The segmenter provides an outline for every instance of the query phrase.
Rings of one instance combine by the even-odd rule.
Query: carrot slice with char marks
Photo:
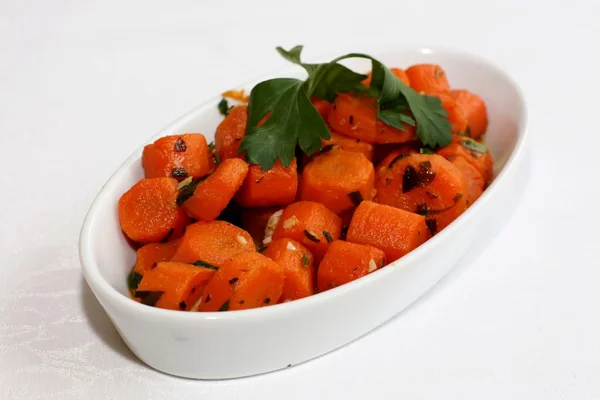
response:
[[[371,200],[374,195],[374,169],[372,164],[363,154],[351,152],[340,149],[334,149],[317,157],[305,167],[300,184],[299,196],[300,200],[320,202],[337,214],[357,206],[363,199]]]
[[[492,181],[493,175],[493,160],[490,152],[484,145],[470,138],[459,136],[454,136],[451,143],[449,145],[437,150],[436,153],[445,158],[451,161],[454,157],[461,156],[478,170],[484,178],[487,186]]]
[[[470,137],[477,139],[483,135],[487,129],[488,122],[487,109],[485,103],[481,97],[467,90],[452,90],[451,93],[459,107],[461,107],[468,122]]]
[[[340,240],[335,240],[330,246],[319,266],[317,277],[317,286],[319,293],[347,283],[367,275],[372,272],[385,265],[385,253],[377,248],[367,245],[352,243]]]
[[[466,177],[451,163],[439,155],[415,154],[397,157],[389,163],[378,168],[378,177],[376,185],[377,195],[374,201],[426,216],[430,224],[435,224],[436,228],[431,230],[433,234],[443,229],[467,209],[468,187]]]
[[[263,254],[282,266],[284,271],[284,280],[283,293],[279,300],[280,303],[295,300],[313,295],[315,291],[315,267],[313,264],[313,257],[309,250],[296,241],[286,238],[270,242]]]
[[[183,203],[183,206],[189,215],[198,220],[209,221],[216,219],[219,215],[227,206],[237,191],[241,186],[248,173],[248,164],[243,160],[236,158],[230,158],[222,161],[214,173],[198,184],[192,196]]]
[[[199,260],[206,262],[215,266],[220,266],[230,258],[238,253],[256,251],[251,237],[247,232],[240,228],[225,221],[215,220],[216,221],[204,222],[200,221],[188,226],[174,255],[171,261],[176,261],[189,263],[193,263]]]
[[[170,260],[174,254],[176,249],[181,240],[177,239],[166,243],[150,243],[140,248],[136,251],[136,261],[134,269],[139,275],[144,275],[146,271],[155,268],[158,263]]]
[[[263,171],[261,165],[250,165],[248,173],[244,182],[234,197],[236,202],[243,207],[260,207],[283,206],[289,204],[295,200],[298,187],[298,178],[296,160],[295,157],[289,167],[284,167],[278,159],[274,166],[267,171]]]
[[[143,277],[135,293],[136,298],[139,298],[143,304],[152,305],[159,308],[175,310],[190,311],[195,305],[201,296],[205,286],[213,276],[215,271],[211,269],[178,262],[159,262],[156,267],[146,272]]]
[[[247,106],[243,105],[241,106],[236,106],[230,110],[228,114],[218,126],[217,126],[215,134],[215,152],[220,156],[221,160],[232,158],[243,158],[245,157],[244,153],[238,153],[241,142],[245,134],[247,119]]]
[[[350,137],[357,138],[370,143],[401,143],[416,140],[415,128],[404,124],[405,130],[400,130],[389,126],[377,119],[376,98],[363,96],[358,97],[347,94],[339,94],[335,100],[328,117],[328,122],[332,129],[345,135]]]
[[[199,311],[223,311],[256,308],[276,304],[282,295],[284,282],[284,272],[283,267],[264,255],[254,252],[244,252],[234,256],[219,268],[204,290],[202,301],[199,307]]]
[[[419,93],[427,94],[448,93],[450,92],[450,86],[445,72],[439,65],[433,64],[417,64],[408,68],[406,72],[412,88]]]
[[[302,244],[312,253],[314,258],[317,263],[321,260],[327,249],[330,242],[340,237],[341,231],[341,218],[322,204],[309,201],[300,201],[291,204],[285,208],[275,228],[272,239],[275,240],[283,238],[287,238],[292,239]]]
[[[347,235],[347,241],[354,243],[370,245],[385,252],[387,263],[393,262],[416,248],[427,240],[430,236],[425,217],[397,208],[368,201],[364,201],[359,205],[354,214]]]
[[[148,178],[139,181],[120,197],[118,205],[118,214],[121,227],[126,236],[136,242],[143,243],[156,242],[173,239],[180,237],[185,227],[190,221],[184,210],[178,207],[176,201],[178,194],[177,186],[179,182],[172,178]]]
[[[204,135],[200,134],[184,134],[178,135],[167,136],[157,139],[155,142],[144,147],[142,158],[142,163],[145,173],[145,178],[166,177],[171,177],[182,180],[190,176],[197,178],[203,176],[212,170],[214,166]]]

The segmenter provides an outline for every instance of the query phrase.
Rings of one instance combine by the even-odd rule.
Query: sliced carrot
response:
[[[404,70],[399,68],[390,68],[390,71],[401,81],[405,84],[405,85],[410,86],[410,81],[408,76]],[[372,72],[368,72],[367,74],[367,78],[361,82],[366,86],[370,86],[371,81],[372,77]]]
[[[192,196],[187,199],[183,204],[184,208],[189,215],[198,220],[209,221],[216,219],[219,215],[227,206],[243,183],[248,173],[248,165],[244,160],[236,158],[224,159],[214,173],[198,184]]]
[[[477,139],[483,135],[487,129],[488,122],[487,109],[485,103],[481,97],[467,90],[452,90],[451,94],[454,98],[457,104],[461,107],[468,122],[470,136],[475,139]]]
[[[285,208],[275,228],[272,238],[274,240],[288,238],[296,241],[302,244],[312,253],[314,258],[317,263],[321,260],[327,249],[330,242],[340,237],[341,233],[341,218],[322,204],[309,201],[300,201],[291,204]]]
[[[453,134],[459,134],[467,132],[468,122],[463,110],[461,106],[457,104],[456,100],[449,94],[442,93],[434,95],[442,100],[442,105],[448,114],[448,120],[452,125],[453,128],[452,131]]]
[[[244,209],[241,213],[241,218],[242,226],[252,237],[256,246],[259,248],[263,246],[263,240],[265,233],[265,229],[270,217],[276,212],[284,209],[281,207],[271,207],[267,208]]]
[[[493,177],[493,160],[490,152],[484,145],[470,138],[459,136],[454,136],[452,141],[449,145],[437,150],[436,153],[445,158],[451,161],[455,156],[461,156],[478,170],[482,175],[486,181],[486,185],[490,183]]]
[[[331,107],[332,105],[331,103],[325,100],[315,97],[311,97],[311,102],[315,108],[324,120],[326,121]]]
[[[418,64],[410,67],[406,70],[406,74],[410,82],[411,87],[417,92],[427,94],[446,93],[450,93],[450,86],[445,72],[439,65],[433,64]]]
[[[436,229],[432,233],[440,231],[465,211],[467,207],[468,191],[468,185],[465,177],[460,170],[447,160],[438,155],[418,154],[402,154],[388,163],[378,167],[378,176],[376,184],[377,195],[374,201],[426,216],[430,225],[435,223]]]
[[[318,156],[306,166],[302,174],[299,191],[299,200],[320,202],[334,212],[339,213],[357,206],[363,199],[371,200],[374,195],[374,169],[372,163],[361,153],[355,153],[340,149],[334,149]]]
[[[284,280],[283,293],[279,300],[280,303],[295,300],[313,295],[315,291],[315,267],[313,264],[313,257],[309,250],[296,241],[286,238],[270,242],[263,254],[282,266],[284,271]]]
[[[190,221],[184,210],[178,207],[176,201],[178,194],[177,186],[179,182],[172,178],[147,178],[139,181],[134,186],[121,196],[118,206],[118,212],[120,224],[123,231],[131,240],[141,243],[157,242],[164,240],[171,240],[180,237],[185,227]]]
[[[353,243],[364,244],[376,247],[385,253],[387,262],[393,262],[416,248],[427,240],[430,236],[425,217],[397,208],[368,201],[364,201],[359,205],[354,214],[348,231],[346,240]]]
[[[199,311],[223,311],[256,308],[276,304],[282,295],[284,283],[284,268],[277,263],[261,254],[254,252],[244,252],[234,256],[219,268],[204,290],[202,302],[199,307]]]
[[[473,204],[479,197],[482,193],[485,187],[485,181],[483,177],[479,171],[462,156],[458,156],[452,159],[451,163],[455,166],[462,172],[465,177],[467,181],[468,186],[467,207]]]
[[[266,207],[286,205],[294,201],[298,187],[298,178],[296,160],[295,158],[288,168],[284,167],[278,159],[275,164],[270,170],[263,171],[261,165],[250,165],[247,177],[235,196],[235,201],[243,207]]]
[[[246,129],[247,117],[247,106],[242,105],[233,107],[217,127],[215,134],[215,151],[219,156],[223,160],[230,158],[243,158],[245,157],[244,153],[238,153],[239,148]]]
[[[136,261],[134,271],[143,276],[148,270],[155,268],[158,263],[170,260],[174,254],[176,249],[180,242],[180,238],[166,243],[150,243],[140,248],[136,251]]]
[[[190,311],[195,305],[200,298],[205,286],[213,276],[215,272],[213,269],[176,262],[160,262],[152,269],[145,273],[135,293],[135,297],[139,298],[143,304],[145,304],[165,309]]]
[[[406,130],[400,130],[389,126],[377,119],[376,99],[372,97],[361,96],[361,97],[352,96],[348,94],[339,94],[335,100],[328,117],[328,122],[332,129],[347,136],[359,139],[371,143],[403,143],[416,139],[414,127],[404,125]]]
[[[254,244],[250,235],[244,230],[227,222],[216,220],[217,221],[204,222],[200,221],[188,226],[175,253],[170,261],[176,261],[190,263],[198,261],[202,261],[218,267],[230,258],[238,253],[256,251]]]
[[[189,176],[196,178],[203,176],[210,172],[212,167],[211,161],[212,157],[210,154],[204,135],[200,134],[184,134],[163,137],[144,147],[142,158],[142,163],[145,173],[145,178],[166,177],[171,177],[182,180]]]
[[[319,292],[325,291],[347,283],[367,275],[384,266],[386,261],[384,252],[372,246],[352,243],[340,240],[337,240],[331,243],[319,266],[317,276],[317,288]]]

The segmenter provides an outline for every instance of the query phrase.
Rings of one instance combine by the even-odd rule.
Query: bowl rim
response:
[[[147,144],[171,131],[171,127],[184,124],[194,117],[197,113],[213,104],[216,96],[209,98],[166,125],[132,152],[130,156],[113,172],[100,189],[86,214],[79,236],[79,256],[83,274],[88,284],[102,305],[103,301],[109,301],[113,305],[136,315],[141,319],[153,319],[187,321],[221,320],[226,321],[260,318],[277,318],[283,313],[288,313],[303,308],[310,308],[316,303],[324,302],[348,292],[354,291],[376,279],[384,279],[396,269],[403,269],[421,259],[441,243],[487,203],[490,196],[494,195],[499,185],[505,181],[505,176],[523,156],[529,135],[529,119],[526,98],[520,85],[514,78],[492,61],[479,55],[450,47],[438,46],[380,46],[369,46],[369,53],[381,54],[406,53],[457,56],[467,60],[472,63],[479,63],[502,77],[515,91],[520,101],[521,121],[516,127],[518,135],[514,148],[502,169],[478,200],[458,218],[431,239],[401,258],[361,278],[327,291],[294,301],[261,308],[223,312],[183,312],[146,306],[133,300],[116,289],[103,276],[91,253],[94,244],[91,240],[91,232],[99,209],[106,206],[106,198],[112,187],[118,182],[120,175],[138,159],[145,144]],[[235,87],[249,87],[272,76],[293,71],[294,65],[277,69],[241,84]]]

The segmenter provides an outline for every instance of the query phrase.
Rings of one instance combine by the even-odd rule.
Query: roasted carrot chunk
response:
[[[442,105],[448,114],[448,120],[451,124],[453,128],[452,131],[453,134],[461,134],[467,132],[468,122],[463,110],[461,106],[457,104],[456,100],[452,96],[448,94],[443,93],[434,95],[442,100]]]
[[[362,154],[339,149],[334,149],[318,156],[304,168],[300,184],[299,195],[300,200],[320,202],[332,211],[339,213],[357,206],[364,199],[372,200],[374,193],[374,169],[372,163]]]
[[[331,243],[319,266],[317,276],[317,286],[319,293],[350,282],[366,275],[385,265],[386,260],[384,252],[372,246],[352,243],[340,240],[337,240]]]
[[[461,108],[468,122],[470,137],[477,139],[483,135],[487,129],[488,122],[487,109],[485,103],[481,97],[467,90],[452,90],[451,93],[459,107]]]
[[[238,152],[243,137],[244,137],[248,115],[247,114],[247,106],[243,105],[241,106],[236,106],[230,110],[228,114],[224,119],[217,127],[215,134],[215,151],[219,156],[223,160],[230,158],[244,158],[244,154]]]
[[[347,241],[354,243],[371,245],[385,252],[387,262],[393,262],[416,248],[423,243],[431,236],[424,216],[393,207],[364,200],[357,208],[353,216],[347,235]]]
[[[263,171],[261,165],[250,165],[247,177],[235,196],[235,201],[243,207],[266,207],[286,205],[294,201],[298,187],[298,180],[296,160],[295,158],[288,168],[284,167],[278,159],[275,164],[270,170]]]
[[[174,254],[176,249],[181,240],[177,239],[166,243],[150,243],[140,248],[136,251],[136,261],[134,269],[139,275],[144,275],[146,271],[154,268],[158,263],[170,260]]]
[[[439,232],[467,209],[468,187],[465,176],[453,165],[441,156],[424,154],[410,154],[406,156],[400,156],[394,159],[388,164],[378,167],[377,191],[376,202],[392,206],[421,215],[426,216],[430,224],[435,224],[436,228],[432,233]]]
[[[283,293],[279,300],[280,303],[300,299],[314,294],[315,290],[315,268],[313,264],[313,257],[309,250],[296,241],[286,238],[270,242],[263,254],[283,267],[284,277]]]
[[[493,177],[493,160],[491,154],[484,145],[470,138],[459,136],[454,136],[452,141],[449,145],[439,149],[436,153],[445,158],[451,161],[455,156],[461,156],[478,170],[486,181],[486,185],[490,183]]]
[[[411,87],[417,92],[426,94],[449,93],[450,91],[450,86],[445,72],[439,65],[431,64],[418,64],[410,67],[406,70],[406,74],[410,82]]]
[[[312,97],[311,102],[317,111],[326,122],[331,107],[332,105],[331,103],[325,100],[316,97]]]
[[[213,166],[211,157],[204,135],[200,134],[183,134],[163,137],[144,147],[142,158],[142,164],[144,168],[146,178],[165,177],[171,177],[182,180],[190,176],[197,178],[209,173]]]
[[[390,68],[390,72],[391,72],[401,81],[405,84],[405,85],[410,86],[410,81],[407,74],[406,73],[403,69],[397,68]],[[372,77],[372,72],[369,72],[366,79],[361,82],[366,86],[370,86],[371,81]]]
[[[132,241],[143,243],[156,242],[173,239],[180,237],[185,227],[190,221],[184,210],[178,207],[176,201],[178,193],[177,187],[178,181],[172,178],[150,178],[141,180],[120,197],[118,208],[118,212],[120,224],[123,231]]]
[[[214,173],[198,184],[192,196],[187,199],[183,204],[184,208],[189,215],[198,220],[209,221],[216,219],[219,215],[227,206],[243,183],[248,173],[248,165],[244,160],[236,158],[230,158],[222,161]]]
[[[276,225],[272,238],[274,240],[285,238],[289,238],[298,242],[305,246],[313,255],[316,263],[320,262],[328,247],[330,242],[340,237],[341,231],[341,218],[322,204],[309,201],[300,201],[291,204],[285,208]]]
[[[171,260],[180,262],[193,263],[197,261],[202,261],[218,267],[234,255],[243,252],[257,251],[256,250],[251,237],[247,232],[240,228],[225,221],[215,220],[216,221],[204,222],[200,221],[188,226],[174,255]]]
[[[377,119],[376,98],[363,96],[359,97],[353,96],[346,94],[339,94],[335,100],[328,117],[328,122],[332,129],[347,136],[371,143],[403,143],[416,139],[414,127],[405,125],[405,130],[400,130],[389,126]]]
[[[252,237],[257,247],[259,248],[263,246],[263,241],[267,224],[273,214],[280,210],[283,211],[283,207],[271,207],[267,208],[244,209],[241,213],[241,225]]]
[[[234,256],[219,268],[204,290],[202,302],[199,307],[199,311],[223,311],[255,308],[277,304],[282,294],[284,283],[284,271],[283,267],[264,255],[254,252],[244,252]]]
[[[140,299],[143,304],[165,309],[190,311],[194,307],[201,296],[205,286],[213,276],[215,272],[213,269],[195,266],[190,264],[175,262],[160,262],[152,269],[145,273],[135,293],[135,297]]]
[[[457,156],[452,159],[451,163],[458,169],[459,169],[466,179],[468,187],[467,207],[473,204],[479,197],[482,193],[485,187],[485,180],[479,171],[462,156]]]

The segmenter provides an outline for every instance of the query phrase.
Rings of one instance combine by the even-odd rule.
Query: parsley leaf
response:
[[[218,103],[217,107],[221,115],[226,116],[229,114],[230,107],[229,106],[228,101],[224,98]]]

